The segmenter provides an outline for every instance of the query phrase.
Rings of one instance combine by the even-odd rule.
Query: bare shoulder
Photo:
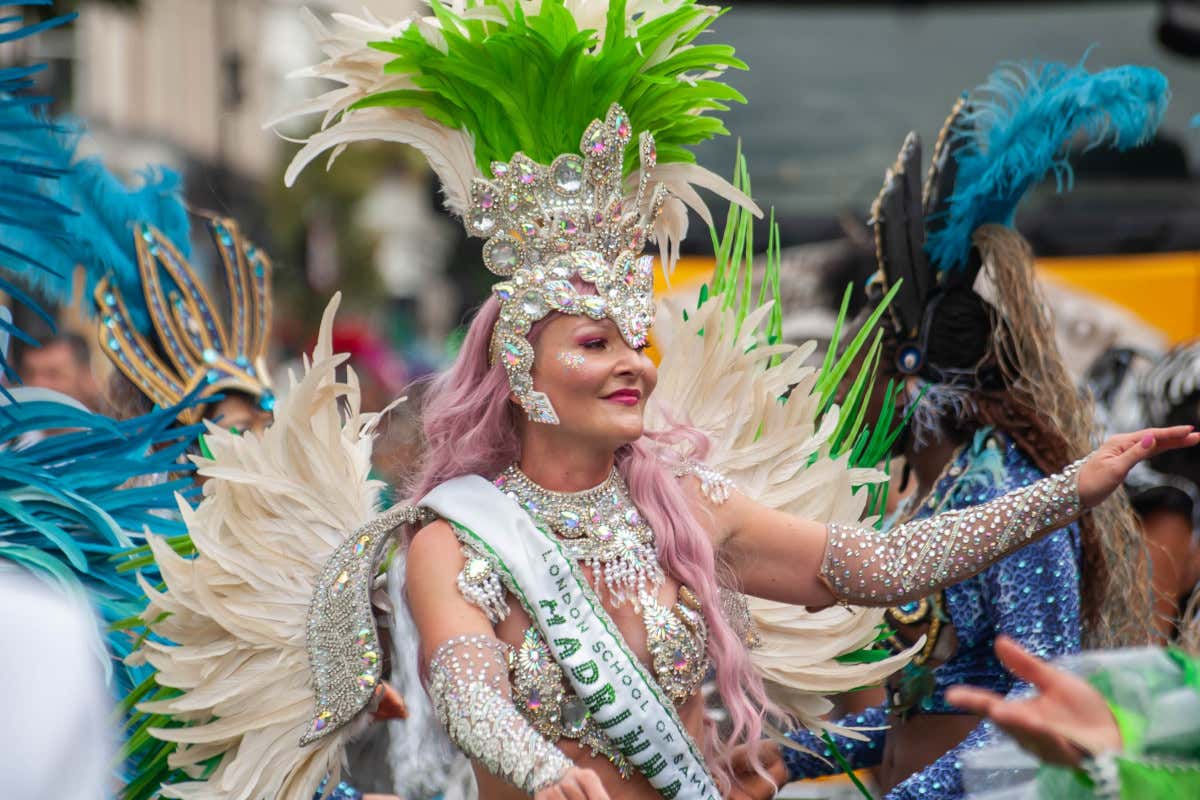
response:
[[[451,524],[444,520],[437,520],[420,529],[414,536],[408,546],[406,561],[406,584],[410,598],[417,596],[440,595],[445,587],[454,587],[457,574],[466,562]]]
[[[452,526],[449,522],[443,519],[438,519],[426,525],[417,531],[408,545],[408,558],[410,566],[415,559],[420,562],[431,561],[437,561],[445,558],[448,553],[455,553],[462,560],[457,539]]]
[[[457,578],[466,561],[452,527],[448,522],[440,520],[427,525],[417,532],[409,544],[406,563],[406,592],[409,608],[417,628],[421,644],[421,659],[423,664],[439,644],[457,636],[477,634],[494,635],[494,629],[480,609],[468,602],[458,589]]]
[[[719,502],[713,499],[704,489],[701,479],[693,473],[687,473],[678,478],[692,512],[696,519],[709,535],[714,545],[718,547],[728,538],[734,528],[733,522],[736,518],[736,509],[746,498],[734,489],[730,489],[728,497]]]

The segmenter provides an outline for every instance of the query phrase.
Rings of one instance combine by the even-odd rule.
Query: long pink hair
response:
[[[731,722],[730,735],[719,742],[714,727],[707,721],[703,745],[715,778],[724,794],[731,782],[730,752],[738,743],[758,741],[762,736],[764,712],[772,711],[762,681],[750,664],[748,650],[723,615],[714,549],[705,530],[697,520],[682,486],[673,473],[680,459],[670,444],[688,443],[693,458],[702,460],[708,449],[708,439],[697,429],[681,425],[664,432],[646,432],[642,438],[617,450],[615,464],[629,486],[633,500],[654,531],[660,562],[668,575],[691,588],[700,599],[709,629],[709,654],[715,666],[718,688]],[[499,302],[489,297],[472,321],[455,364],[432,381],[425,395],[422,420],[426,445],[422,466],[408,489],[414,501],[448,479],[470,474],[493,478],[519,458],[520,448],[514,414],[521,413],[509,400],[509,385],[502,364],[489,365],[490,336],[499,315]],[[534,325],[529,337],[533,342],[553,315]]]

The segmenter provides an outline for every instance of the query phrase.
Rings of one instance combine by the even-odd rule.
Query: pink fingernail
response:
[[[1141,441],[1142,446],[1147,449],[1153,448],[1154,444],[1154,436],[1151,434],[1146,434]]]

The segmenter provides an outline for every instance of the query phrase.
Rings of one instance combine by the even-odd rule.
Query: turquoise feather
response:
[[[1060,191],[1072,186],[1073,174],[1065,149],[1078,134],[1086,138],[1088,148],[1104,146],[1125,150],[1148,142],[1158,129],[1171,97],[1166,77],[1156,69],[1126,65],[1089,74],[1082,60],[1074,67],[1059,63],[1015,63],[1002,65],[969,98],[971,108],[950,146],[964,145],[956,153],[958,172],[947,206],[930,218],[945,222],[929,235],[925,250],[938,270],[961,269],[967,264],[974,230],[987,223],[1011,225],[1018,204],[1029,188],[1049,173],[1054,173]]]

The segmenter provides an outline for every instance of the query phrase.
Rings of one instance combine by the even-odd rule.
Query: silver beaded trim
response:
[[[316,702],[312,721],[299,742],[304,746],[330,735],[352,721],[369,703],[381,679],[381,652],[370,596],[375,569],[395,530],[401,525],[415,523],[425,518],[422,510],[409,506],[394,506],[350,535],[327,560],[314,589],[307,616],[307,646]]]
[[[828,525],[828,542],[821,571],[837,599],[863,605],[889,605],[926,596],[940,588],[970,577],[1019,547],[1078,518],[1083,511],[1078,492],[1078,475],[1082,459],[1061,472],[978,506],[947,512],[899,526],[886,533],[837,523]]]
[[[460,539],[461,549],[466,561],[457,578],[457,585],[463,597],[481,609],[493,625],[501,623],[508,615],[509,609],[506,599],[505,589],[499,573],[495,568],[490,559],[476,548]]]
[[[435,709],[451,740],[468,756],[479,761],[487,770],[532,795],[557,781],[575,765],[561,751],[537,732],[516,709],[511,699],[506,698],[509,647],[491,636],[473,635],[454,638],[438,647],[429,664],[429,692]]]
[[[697,461],[688,460],[676,473],[677,478],[692,474],[699,479],[702,492],[708,500],[717,505],[722,505],[728,500],[734,488],[734,482],[720,471],[706,464]]]

